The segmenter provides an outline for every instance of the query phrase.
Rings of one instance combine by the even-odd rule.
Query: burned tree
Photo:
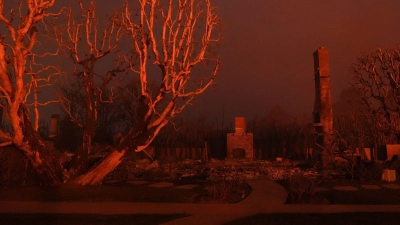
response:
[[[116,74],[126,71],[130,64],[125,62],[130,61],[127,56],[118,54],[121,39],[124,35],[124,30],[117,12],[108,18],[108,23],[102,25],[99,18],[96,14],[96,5],[94,0],[92,0],[86,7],[80,0],[80,15],[76,20],[71,9],[66,13],[67,19],[64,32],[61,26],[55,27],[54,31],[57,43],[65,51],[67,56],[72,60],[73,66],[72,79],[67,79],[66,84],[62,85],[62,89],[60,101],[65,111],[73,122],[83,129],[83,137],[82,146],[76,149],[71,170],[71,174],[81,174],[87,170],[88,166],[88,156],[92,151],[92,145],[96,130],[99,118],[100,105],[105,102],[112,103],[112,96],[108,95],[109,86]],[[104,65],[105,59],[113,63],[107,63],[108,68]],[[76,100],[82,97],[82,101]],[[72,82],[77,84],[67,84]]]
[[[54,4],[55,0],[48,1],[36,0],[26,0],[24,5],[22,2],[16,7],[16,15],[13,8],[10,9],[9,15],[4,14],[5,4],[3,0],[0,0],[0,23],[1,28],[0,47],[0,93],[2,99],[1,106],[4,110],[7,118],[11,124],[12,128],[12,132],[8,135],[1,131],[0,135],[21,150],[29,159],[36,171],[40,180],[41,185],[48,186],[53,186],[58,185],[63,182],[63,172],[58,160],[45,145],[37,130],[31,121],[27,100],[33,88],[37,87],[38,77],[36,77],[40,71],[48,69],[58,71],[58,68],[53,66],[43,67],[37,64],[31,64],[27,65],[27,61],[34,63],[36,58],[47,56],[51,53],[37,54],[38,50],[34,47],[38,45],[38,25],[44,18],[56,15],[47,12]],[[38,105],[38,99],[34,98],[34,106]],[[38,71],[32,71],[38,67]]]
[[[202,94],[213,83],[219,68],[219,63],[216,56],[212,54],[212,48],[219,40],[219,19],[216,15],[210,0],[187,0],[179,1],[171,0],[167,1],[157,0],[138,0],[136,5],[132,6],[126,3],[123,22],[131,38],[134,51],[138,56],[138,60],[132,68],[132,72],[140,79],[140,111],[137,122],[131,127],[120,143],[100,164],[78,179],[79,183],[83,185],[98,183],[119,164],[121,159],[126,152],[131,149],[137,152],[142,151],[147,147],[165,125],[169,122],[170,118],[182,112],[195,96]],[[159,88],[154,94],[149,86],[150,80],[157,80]]]
[[[357,149],[361,150],[365,147],[373,147],[374,126],[374,118],[368,112],[367,108],[361,104],[361,100],[359,95],[352,86],[342,91],[339,101],[336,102],[334,106],[334,129],[339,135],[334,136],[341,136],[336,140],[339,140],[338,144],[343,141],[347,143],[345,148],[338,147],[339,153],[341,149],[348,150],[355,152],[357,151]]]
[[[384,138],[380,138],[380,144],[386,144],[390,143],[394,144],[398,142],[400,135],[400,78],[400,47],[389,49],[378,49],[377,51],[358,58],[351,68],[353,76],[353,86],[359,95],[363,105],[365,106],[367,111],[374,117],[375,128],[379,134],[383,135]]]

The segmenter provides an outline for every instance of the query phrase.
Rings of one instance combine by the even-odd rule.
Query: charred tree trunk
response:
[[[40,64],[33,58],[41,58],[41,62],[45,62],[44,56],[52,54],[46,50],[35,53],[35,47],[38,41],[37,38],[39,32],[37,28],[38,23],[46,18],[52,16],[56,17],[60,14],[49,13],[46,11],[55,4],[55,0],[43,1],[33,0],[20,1],[18,10],[8,7],[10,11],[10,16],[6,16],[3,11],[4,5],[4,1],[0,1],[0,22],[2,29],[1,34],[8,38],[1,38],[0,45],[0,94],[3,108],[7,110],[7,117],[12,127],[12,134],[9,138],[18,149],[22,150],[29,159],[38,174],[39,182],[42,186],[56,186],[63,182],[63,171],[58,159],[53,152],[45,146],[43,141],[30,119],[28,109],[26,108],[27,102],[31,95],[31,88],[33,83],[35,91],[38,75],[45,72],[48,76],[42,79],[50,82],[50,74],[54,75],[59,72],[58,66]],[[34,92],[33,104],[35,108],[38,104],[38,100]],[[27,79],[30,75],[32,79],[30,84]],[[13,20],[15,11],[15,16],[19,20]],[[30,60],[28,68],[27,60]]]
[[[114,149],[100,164],[92,169],[87,173],[84,175],[80,176],[77,180],[77,182],[83,186],[88,185],[94,185],[101,184],[102,180],[117,167],[120,163],[127,150],[128,149],[121,150],[121,151]]]
[[[88,133],[84,131],[83,137],[83,141],[81,147],[78,147],[75,152],[74,156],[72,160],[72,164],[69,172],[73,175],[78,175],[82,174],[87,171],[88,167],[89,158],[88,155],[88,150],[92,147],[91,142],[92,138]]]
[[[87,170],[89,166],[88,161],[89,163],[89,155],[92,151],[93,145],[93,139],[95,131],[95,123],[97,122],[92,120],[94,119],[88,119],[87,117],[86,124],[86,125],[83,132],[83,138],[81,147],[77,149],[75,153],[70,171],[71,174],[76,175],[80,175],[87,171]],[[91,116],[86,116],[89,117]]]
[[[17,147],[23,151],[30,161],[36,172],[38,176],[40,186],[51,187],[58,186],[63,183],[64,174],[59,159],[55,153],[53,152],[45,145],[43,140],[37,131],[35,131],[32,123],[31,122],[26,109],[23,109],[24,124],[23,131],[24,129],[24,141],[22,145]]]
[[[92,151],[93,142],[93,138],[95,134],[96,125],[98,121],[98,113],[99,107],[98,105],[100,100],[98,95],[95,90],[94,85],[94,80],[93,76],[95,63],[97,59],[92,55],[91,57],[83,61],[82,64],[84,68],[84,72],[83,74],[84,78],[85,94],[85,103],[86,109],[85,124],[83,134],[83,138],[82,147],[77,149],[74,156],[72,165],[71,170],[71,174],[81,175],[88,170],[89,155]]]
[[[148,121],[142,121],[142,122],[131,128],[128,133],[114,149],[100,164],[89,170],[89,172],[77,178],[76,182],[82,185],[94,185],[101,184],[102,180],[119,165],[128,149],[128,148],[135,149],[139,146],[146,145],[150,140],[150,132],[148,132],[146,128],[148,124]]]

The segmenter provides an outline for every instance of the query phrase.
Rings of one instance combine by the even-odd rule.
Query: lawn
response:
[[[391,189],[380,185],[387,184],[395,184],[400,185],[400,182],[389,182],[378,180],[359,180],[337,179],[338,180],[325,181],[317,186],[329,189],[325,191],[320,191],[311,196],[304,194],[300,200],[301,201],[293,201],[289,196],[286,204],[334,204],[357,205],[400,205],[400,189]],[[336,186],[351,186],[359,189],[355,191],[343,190],[337,190],[333,188]],[[361,187],[363,185],[379,185],[381,189],[369,189]],[[288,180],[281,180],[277,182],[288,190]]]
[[[400,204],[400,189],[392,189],[381,186],[381,189],[370,189],[362,188],[361,185],[373,185],[396,184],[400,184],[399,182],[389,182],[377,180],[364,181],[352,180],[339,180],[339,181],[324,183],[321,187],[329,188],[329,191],[322,191],[317,193],[328,199],[331,204],[375,204],[379,205],[390,204]],[[358,191],[350,191],[336,190],[332,188],[335,186],[351,186],[355,187],[359,189]]]

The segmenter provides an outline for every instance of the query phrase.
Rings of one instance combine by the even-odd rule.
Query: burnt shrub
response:
[[[237,202],[246,197],[249,192],[251,192],[251,189],[247,183],[245,177],[239,174],[233,174],[232,177],[228,178],[225,176],[222,178],[213,180],[210,184],[205,187],[206,195],[215,201],[220,202]]]
[[[289,177],[287,185],[287,189],[289,200],[289,201],[294,202],[298,202],[305,196],[311,196],[315,195],[316,191],[316,179],[313,177],[306,176],[301,173],[295,173]]]

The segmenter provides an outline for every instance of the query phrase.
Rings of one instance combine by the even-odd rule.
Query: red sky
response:
[[[213,88],[195,101],[193,106],[186,109],[186,115],[193,117],[221,118],[224,111],[226,123],[233,122],[234,116],[245,116],[249,121],[255,117],[262,118],[266,116],[272,107],[279,106],[286,110],[290,115],[311,115],[314,101],[313,59],[312,54],[318,47],[323,46],[330,50],[330,69],[333,101],[337,100],[342,89],[348,87],[350,76],[348,69],[355,60],[364,53],[375,51],[377,47],[393,47],[400,43],[400,1],[396,0],[293,0],[212,0],[213,4],[217,6],[223,25],[223,40],[219,49],[221,65],[220,76]],[[122,3],[122,0],[98,0],[99,9],[105,12]]]
[[[342,89],[348,87],[350,76],[348,69],[355,60],[364,53],[375,51],[377,47],[393,47],[400,43],[400,1],[392,0],[377,1],[373,0],[356,1],[340,0],[304,0],[300,1],[284,0],[277,1],[255,0],[213,0],[214,4],[218,7],[223,24],[223,35],[224,39],[220,48],[221,64],[220,78],[212,91],[201,97],[189,111],[193,114],[202,116],[221,117],[223,108],[228,119],[232,120],[234,116],[244,116],[251,120],[254,116],[261,117],[266,115],[272,107],[279,105],[293,115],[310,115],[313,109],[314,97],[313,62],[312,54],[318,47],[323,46],[330,50],[330,69],[333,101],[337,100]]]

